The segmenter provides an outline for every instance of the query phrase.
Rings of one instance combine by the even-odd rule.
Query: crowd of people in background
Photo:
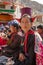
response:
[[[12,20],[10,23],[9,21],[7,25],[2,24],[2,27],[0,27],[0,65],[43,65],[43,25],[39,25],[36,27],[37,26],[33,26],[33,21],[32,21],[30,16],[27,14],[25,14],[21,17],[20,22],[21,23],[17,23],[17,20],[12,21],[14,20]]]

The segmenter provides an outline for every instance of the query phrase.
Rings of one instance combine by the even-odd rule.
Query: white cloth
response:
[[[36,32],[35,33],[35,50],[34,48],[35,53],[42,55],[41,54],[41,50],[42,52],[41,44],[43,47],[42,40],[42,39],[40,35]]]

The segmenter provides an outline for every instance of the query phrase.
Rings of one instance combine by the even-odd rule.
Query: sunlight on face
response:
[[[31,23],[29,18],[25,17],[24,16],[21,20],[21,27],[23,31],[24,29],[24,32],[28,32],[26,31],[30,30],[32,23]]]

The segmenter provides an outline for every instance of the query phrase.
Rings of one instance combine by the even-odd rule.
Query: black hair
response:
[[[43,26],[42,25],[38,25],[37,28],[43,29]]]
[[[9,30],[8,28],[8,32],[11,32],[10,28]]]
[[[13,23],[15,24],[12,24],[12,26],[16,27],[17,31],[19,29],[19,25],[17,23]]]

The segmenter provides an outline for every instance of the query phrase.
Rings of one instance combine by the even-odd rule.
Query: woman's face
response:
[[[38,28],[37,30],[40,35],[42,33],[42,29]]]
[[[15,27],[11,25],[10,27],[11,33],[16,33],[17,31],[16,27]]]
[[[25,17],[21,19],[21,27],[24,32],[27,32],[29,29],[30,31],[30,29],[32,25],[32,23],[31,23],[29,18]]]

